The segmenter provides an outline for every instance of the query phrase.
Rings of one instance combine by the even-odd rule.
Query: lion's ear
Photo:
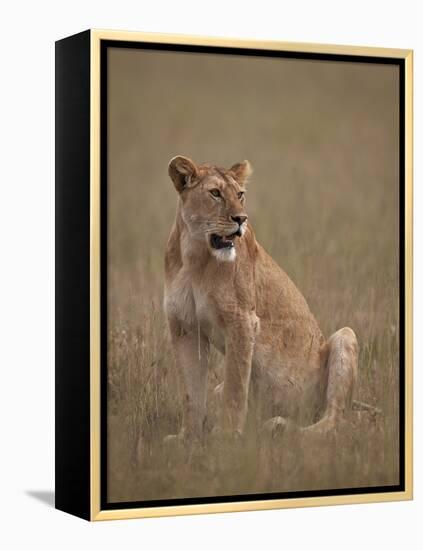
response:
[[[251,165],[247,159],[241,162],[234,164],[230,169],[230,170],[239,184],[244,185],[247,183],[248,179],[251,175],[253,170]]]
[[[186,157],[181,156],[177,156],[172,158],[169,164],[168,169],[169,175],[173,182],[178,193],[182,192],[182,190],[188,187],[192,186],[193,182],[198,174],[198,169],[194,162],[190,159]]]

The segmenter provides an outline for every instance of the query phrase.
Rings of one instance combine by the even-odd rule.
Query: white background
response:
[[[4,548],[76,548],[80,547],[213,548],[307,547],[331,549],[421,548],[423,511],[422,462],[421,344],[422,292],[418,282],[422,277],[422,194],[420,186],[422,140],[421,99],[423,62],[421,20],[418,1],[395,1],[261,0],[257,2],[221,0],[138,1],[116,0],[37,2],[3,2],[1,7],[0,122],[1,147],[0,164],[0,253],[1,371],[0,394],[0,545]],[[132,520],[91,524],[55,510],[45,501],[51,501],[54,484],[54,103],[54,40],[89,28],[105,28],[296,41],[415,48],[415,342],[415,500],[411,502],[360,505],[148,520]]]

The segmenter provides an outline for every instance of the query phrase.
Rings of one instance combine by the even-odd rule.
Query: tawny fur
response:
[[[181,436],[201,437],[206,410],[206,383],[209,346],[213,345],[225,355],[224,384],[220,387],[222,412],[219,422],[225,430],[242,433],[245,427],[250,393],[254,391],[259,400],[269,405],[272,413],[292,418],[305,428],[330,429],[335,425],[337,417],[349,408],[357,372],[357,342],[354,332],[348,328],[342,329],[326,340],[300,291],[257,241],[252,228],[247,219],[240,225],[236,222],[246,217],[243,192],[252,169],[246,160],[226,169],[207,164],[197,165],[190,159],[178,156],[169,163],[169,174],[179,195],[176,217],[166,248],[165,261],[165,306],[183,394],[183,415]],[[241,235],[235,238],[233,249],[220,251],[211,247],[211,235],[232,235],[239,227]]]

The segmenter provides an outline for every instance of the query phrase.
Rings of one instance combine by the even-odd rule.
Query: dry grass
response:
[[[284,61],[282,65],[260,60],[238,62],[235,58],[217,63],[214,57],[199,61],[194,55],[182,61],[172,54],[150,54],[117,50],[111,57],[110,119],[109,306],[108,383],[109,501],[120,501],[382,485],[398,483],[398,282],[397,121],[396,111],[398,75],[392,67]],[[174,362],[162,306],[163,280],[163,250],[174,214],[176,196],[165,172],[169,158],[179,153],[224,165],[249,157],[256,171],[248,193],[248,209],[257,237],[301,289],[327,337],[341,326],[352,326],[360,342],[359,379],[356,398],[379,407],[384,412],[376,421],[367,413],[354,413],[337,437],[329,441],[302,440],[293,432],[259,444],[253,417],[244,444],[221,448],[207,443],[205,453],[189,463],[183,453],[165,454],[162,442],[164,436],[179,431],[181,410]],[[222,380],[222,359],[216,351],[212,352],[209,379],[209,392]],[[223,89],[215,87],[217,81],[229,83]]]

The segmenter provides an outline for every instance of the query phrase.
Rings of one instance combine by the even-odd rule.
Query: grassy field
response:
[[[398,73],[394,67],[287,60],[207,56],[113,50],[109,62],[109,270],[108,415],[109,501],[124,501],[214,495],[292,491],[391,484],[398,483],[398,378],[399,374],[398,247]],[[365,412],[354,412],[337,437],[324,441],[299,438],[294,432],[260,444],[254,429],[248,431],[244,445],[223,449],[207,444],[205,454],[189,465],[184,456],[165,454],[162,438],[179,430],[181,410],[176,373],[163,308],[163,250],[173,220],[177,197],[167,174],[167,161],[178,153],[225,166],[248,157],[255,170],[248,192],[247,209],[258,239],[301,289],[326,336],[347,324],[355,330],[360,346],[357,399],[379,407],[383,413],[376,418]],[[208,384],[210,392],[222,379],[222,357],[213,350]]]

